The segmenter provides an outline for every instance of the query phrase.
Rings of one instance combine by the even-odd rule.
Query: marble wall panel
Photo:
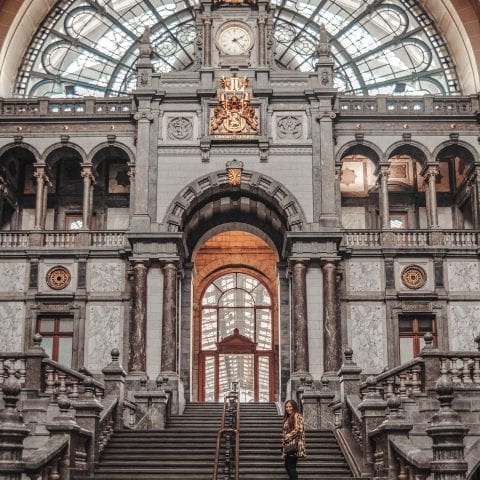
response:
[[[342,224],[344,228],[349,229],[362,229],[366,228],[366,216],[364,207],[342,207],[341,213],[342,219]]]
[[[477,349],[474,339],[479,333],[480,319],[480,303],[463,302],[461,303],[451,303],[448,307],[448,325],[450,349],[454,351],[473,351]]]
[[[9,263],[5,262],[0,264],[0,293],[21,292],[25,291],[26,287],[26,263]]]
[[[320,267],[316,267],[310,266],[307,271],[306,277],[307,283],[307,304],[308,326],[308,344],[310,373],[317,379],[321,378],[324,369],[323,364],[323,284],[322,271]]]
[[[85,339],[85,361],[87,368],[96,371],[100,371],[111,362],[111,349],[116,348],[122,350],[122,337],[123,309],[122,305],[109,303],[102,304],[89,304],[87,307],[87,315]]]
[[[381,372],[387,363],[385,306],[383,304],[367,303],[352,303],[350,307],[349,332],[348,330],[349,343],[354,351],[354,359],[358,365],[363,369],[363,373],[377,373]]]
[[[23,331],[25,316],[25,305],[21,302],[2,302],[0,305],[0,352],[17,352],[22,351],[22,345]]]
[[[466,292],[473,291],[478,291],[480,287],[479,266],[478,262],[458,261],[452,261],[447,264],[448,291],[453,291]]]
[[[119,262],[112,262],[104,263],[97,262],[89,264],[88,273],[89,292],[96,293],[117,292],[122,291],[124,286],[125,268],[124,264]]]
[[[130,214],[128,208],[108,208],[107,215],[107,230],[123,230],[128,228],[130,219]]]
[[[353,292],[379,292],[382,290],[381,271],[381,265],[379,261],[372,261],[371,259],[367,261],[351,261],[348,265],[348,271],[349,289]]]

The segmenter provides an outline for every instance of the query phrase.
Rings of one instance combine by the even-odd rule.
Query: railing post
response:
[[[9,376],[3,384],[2,388],[5,407],[0,413],[0,478],[3,480],[20,480],[25,466],[22,460],[23,444],[24,439],[28,436],[29,432],[28,428],[24,425],[22,415],[16,410],[16,406],[21,389],[20,383],[15,376],[14,372],[10,369]]]
[[[125,379],[127,374],[119,362],[120,351],[115,347],[111,352],[112,362],[102,370],[104,376],[105,392],[105,397],[110,396],[118,398],[118,402],[117,413],[114,420],[114,428],[118,429],[123,427],[123,421],[122,402],[125,396]]]
[[[440,405],[439,411],[432,416],[431,426],[425,430],[432,439],[433,459],[431,463],[431,468],[434,480],[465,480],[468,466],[464,459],[464,438],[469,430],[461,421],[460,415],[452,408],[454,386],[450,377],[444,372],[436,383],[436,389]]]
[[[369,376],[366,381],[368,390],[365,399],[357,406],[362,415],[362,437],[364,440],[363,450],[364,462],[372,473],[374,470],[374,446],[369,438],[369,433],[378,427],[382,423],[385,418],[386,408],[387,404],[383,399],[378,392],[375,377]]]
[[[25,382],[23,386],[23,390],[37,391],[37,392],[41,391],[44,379],[43,378],[43,367],[42,360],[49,357],[41,346],[42,338],[40,334],[36,333],[33,339],[34,346],[27,351],[25,368],[26,372]]]

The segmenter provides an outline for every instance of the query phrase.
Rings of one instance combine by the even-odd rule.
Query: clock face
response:
[[[252,47],[252,38],[250,32],[244,27],[237,25],[232,25],[225,28],[219,33],[218,40],[218,45],[224,54],[229,55],[241,55],[246,53]]]

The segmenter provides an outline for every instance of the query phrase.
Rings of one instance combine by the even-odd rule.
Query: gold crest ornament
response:
[[[241,174],[243,170],[243,163],[235,159],[231,161],[227,162],[226,166],[228,177],[229,182],[232,186],[236,186],[240,185],[241,181]]]
[[[417,265],[410,265],[405,268],[402,272],[401,277],[402,282],[407,288],[414,289],[418,289],[425,285],[427,276],[425,270],[421,267]]]
[[[218,98],[219,104],[214,108],[212,117],[210,121],[210,133],[215,134],[257,134],[259,129],[259,123],[255,108],[250,105],[251,97],[251,93],[246,91],[249,81],[247,77],[240,79],[235,71],[229,79],[224,76],[220,79],[219,84],[223,91],[218,94]]]
[[[62,266],[57,266],[48,270],[46,275],[46,279],[47,285],[51,288],[55,290],[61,290],[66,288],[70,283],[71,279],[71,275],[68,269]]]

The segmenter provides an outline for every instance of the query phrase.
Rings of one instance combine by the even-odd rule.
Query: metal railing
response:
[[[225,443],[224,456],[224,462],[221,475],[221,480],[239,480],[239,452],[240,434],[239,430],[240,422],[240,409],[239,396],[237,391],[234,389],[224,398],[224,406],[220,430],[217,435],[214,469],[212,480],[217,480],[220,461],[220,454],[222,439],[223,437]]]

